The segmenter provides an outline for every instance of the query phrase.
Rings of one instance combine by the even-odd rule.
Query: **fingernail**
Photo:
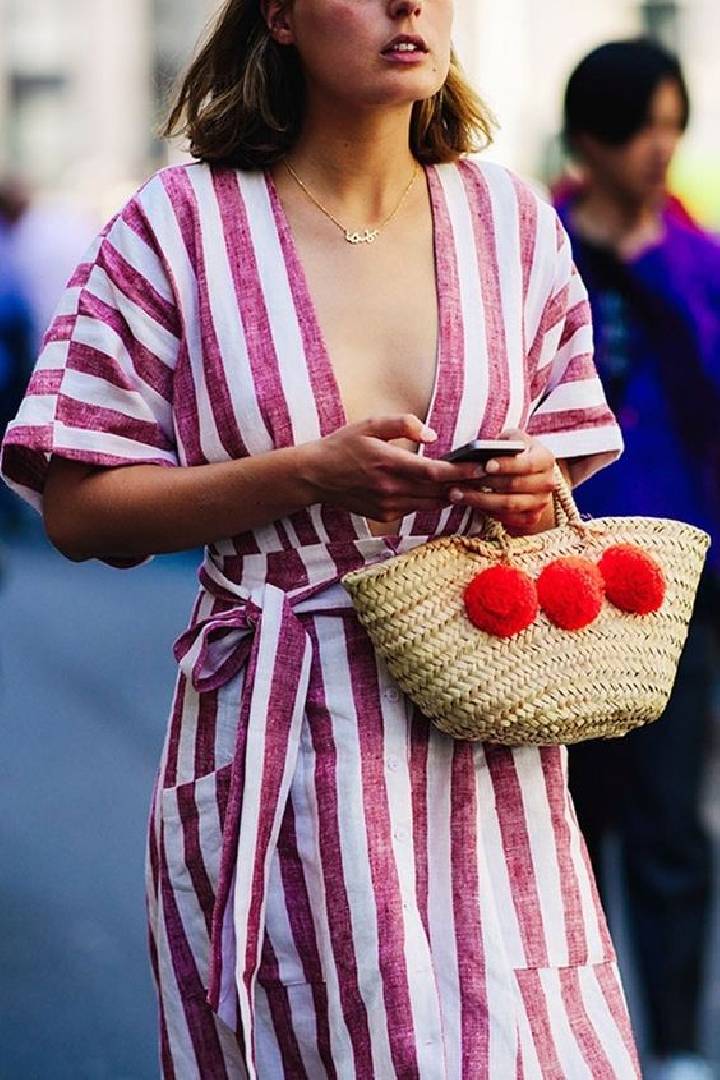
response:
[[[486,473],[497,473],[500,469],[500,463],[496,460],[491,460],[486,463],[485,468]]]
[[[426,441],[433,442],[437,439],[437,433],[431,428],[426,425],[423,425],[422,430],[422,436]]]
[[[454,503],[461,502],[463,498],[463,494],[461,490],[457,489],[451,489],[449,493],[449,500]]]

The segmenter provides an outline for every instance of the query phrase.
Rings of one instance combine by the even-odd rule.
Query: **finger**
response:
[[[470,490],[452,489],[449,494],[450,503],[463,504],[493,516],[532,513],[543,513],[549,505],[547,494],[500,495],[493,493]]]
[[[490,466],[489,472],[492,473],[500,471],[504,471],[504,464],[499,471],[497,465],[509,461],[517,462],[519,459],[521,463],[527,460],[526,456],[528,451],[532,445],[533,441],[526,433],[519,429],[512,428],[506,429],[497,437],[501,440],[504,440],[516,443],[519,442],[524,444],[526,449],[520,454],[503,455],[489,460],[485,467]]]
[[[516,428],[510,428],[502,431],[498,438],[501,440],[506,440],[515,443],[519,442],[524,443],[526,447],[530,447],[534,441],[526,432]]]
[[[504,476],[493,475],[484,477],[467,485],[457,485],[458,487],[473,491],[480,491],[487,494],[521,495],[526,494],[542,494],[549,495],[556,490],[555,478],[551,472]]]
[[[366,505],[356,508],[355,512],[369,517],[373,520],[384,521],[391,521],[408,516],[414,513],[438,511],[446,508],[448,504],[447,498],[415,498],[401,499],[386,507],[377,507],[368,515]]]
[[[366,419],[357,425],[364,435],[386,441],[397,439],[407,439],[413,442],[424,444],[429,444],[437,440],[437,435],[435,431],[424,423],[415,414],[404,414]]]
[[[436,502],[441,502],[443,506],[449,505],[448,493],[452,485],[429,482],[423,480],[399,478],[387,478],[375,493],[376,497],[390,503],[400,502],[407,503],[415,503],[421,500]],[[468,490],[466,486],[458,489],[463,491]]]
[[[476,463],[452,463],[423,457],[407,449],[388,444],[382,447],[382,462],[388,475],[394,475],[397,480],[416,485],[443,486],[459,485],[483,478],[485,474],[484,468]]]
[[[555,460],[551,452],[538,446],[533,446],[519,454],[490,460],[486,465],[486,471],[489,476],[514,475],[531,475],[544,472],[552,472],[555,465]]]
[[[505,457],[494,458],[486,463],[486,472],[490,475],[509,475],[532,474],[553,470],[555,465],[555,458],[551,451],[536,441],[532,440],[528,441],[526,436],[527,445],[525,450],[519,454]]]
[[[409,482],[447,487],[454,485],[460,486],[484,479],[486,476],[484,468],[476,463],[453,463],[428,459],[405,451],[400,451],[403,456],[396,461],[398,475]]]

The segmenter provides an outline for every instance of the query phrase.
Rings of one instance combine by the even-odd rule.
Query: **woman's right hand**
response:
[[[435,461],[393,444],[396,439],[418,444],[431,444],[437,435],[412,414],[369,419],[344,426],[330,435],[301,447],[301,475],[315,496],[314,501],[333,505],[379,522],[391,522],[417,511],[442,509],[450,504],[449,490],[457,484],[477,479],[483,472],[477,465]]]

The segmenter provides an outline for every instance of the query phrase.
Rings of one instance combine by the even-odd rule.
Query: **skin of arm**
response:
[[[92,558],[134,558],[189,549],[260,526],[311,504],[309,485],[302,480],[296,447],[248,459],[183,468],[169,468],[147,465],[95,469],[71,460],[56,458],[51,462],[45,487],[44,520],[47,535],[55,547],[69,559],[79,562]]]
[[[67,557],[76,562],[94,558],[134,558],[189,549],[266,525],[318,502],[333,504],[380,521],[392,521],[414,510],[439,509],[457,500],[498,517],[515,533],[534,532],[552,526],[553,456],[532,439],[518,459],[501,459],[497,473],[490,464],[486,474],[473,465],[434,461],[393,445],[393,439],[408,439],[420,443],[433,442],[435,437],[414,415],[382,418],[349,425],[328,437],[302,446],[280,449],[242,460],[178,468],[139,464],[114,468],[97,468],[61,458],[52,459],[45,486],[44,521],[50,541]],[[493,494],[479,491],[478,486],[493,486]],[[460,499],[450,499],[451,490],[460,494]]]

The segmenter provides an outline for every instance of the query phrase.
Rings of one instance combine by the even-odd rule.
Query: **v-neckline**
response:
[[[318,345],[317,356],[324,384],[329,388],[329,393],[317,402],[324,431],[333,431],[349,423],[338,380],[305,269],[294,234],[271,172],[266,169],[264,180],[277,224],[285,239],[282,249],[287,271],[294,279],[295,293],[302,307],[311,332]],[[422,166],[430,203],[436,303],[437,307],[437,327],[434,374],[430,398],[424,423],[438,433],[438,444],[420,444],[416,452],[417,456],[432,456],[432,447],[443,443],[438,425],[441,418],[438,408],[439,390],[444,373],[447,352],[444,331],[447,325],[446,310],[449,300],[441,282],[441,254],[439,248],[439,184],[430,173],[430,167]],[[370,529],[368,517],[351,514],[356,531],[362,538],[383,539]],[[416,514],[412,513],[402,518],[396,535],[409,535]]]

